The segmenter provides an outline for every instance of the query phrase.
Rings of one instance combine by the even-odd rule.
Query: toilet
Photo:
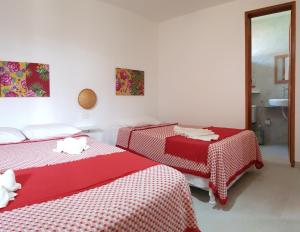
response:
[[[257,106],[256,105],[252,105],[252,112],[251,119],[252,123],[256,123],[256,116]]]

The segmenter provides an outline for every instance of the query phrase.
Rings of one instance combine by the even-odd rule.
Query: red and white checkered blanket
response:
[[[227,202],[227,191],[228,187],[233,180],[251,166],[254,165],[258,168],[263,167],[262,158],[255,134],[251,131],[247,130],[209,145],[207,165],[165,153],[165,146],[167,137],[175,136],[174,129],[174,124],[164,124],[160,125],[142,128],[128,127],[120,128],[118,133],[117,146],[118,146],[144,156],[161,163],[175,168],[183,172],[207,178],[209,178],[209,186],[223,205]]]
[[[163,165],[157,165],[116,180],[106,185],[56,200],[50,201],[0,213],[0,231],[150,231],[198,231],[190,196],[190,191],[182,174],[173,169]],[[52,151],[56,146],[56,141],[48,141],[0,146],[0,173],[10,168],[15,170],[73,161],[90,157],[101,154],[103,155],[122,151],[121,149],[107,145],[88,139],[88,144],[92,147],[81,155],[70,155],[63,153],[55,153]]]

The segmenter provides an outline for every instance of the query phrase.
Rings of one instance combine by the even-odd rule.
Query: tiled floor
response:
[[[300,167],[290,168],[288,161],[287,148],[283,146],[265,146],[261,148],[265,162],[265,166],[262,170],[246,173],[229,191],[229,203],[224,207],[217,207],[213,208],[207,203],[208,199],[208,193],[198,189],[192,188],[193,202],[200,228],[204,232],[249,232],[300,232]]]
[[[265,146],[260,146],[263,157],[265,161],[273,163],[285,164],[289,164],[289,157],[288,150],[288,146],[282,145],[263,145]]]

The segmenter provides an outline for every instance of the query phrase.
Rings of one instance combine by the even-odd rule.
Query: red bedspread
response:
[[[22,184],[22,189],[18,191],[18,195],[14,201],[10,202],[8,206],[0,211],[2,212],[30,205],[44,202],[68,196],[93,188],[107,184],[117,179],[158,164],[155,162],[125,151],[106,155],[99,155],[95,157],[64,163],[41,167],[19,170],[15,172],[17,181]]]
[[[161,163],[175,168],[185,173],[194,175],[209,179],[209,186],[223,205],[227,202],[227,194],[228,186],[242,173],[248,168],[254,164],[258,169],[263,167],[262,157],[256,137],[253,131],[247,130],[242,131],[238,129],[227,129],[211,127],[217,134],[222,134],[219,140],[208,145],[207,159],[202,159],[208,163],[202,162],[194,161],[186,157],[182,158],[178,156],[166,153],[166,141],[169,137],[173,137],[176,135],[174,131],[174,125],[165,125],[163,126],[158,125],[148,129],[147,127],[137,130],[131,127],[120,128],[118,133],[117,146],[131,151]],[[185,145],[179,149],[187,149]],[[192,143],[191,147],[195,149]]]
[[[244,130],[238,129],[230,128],[208,127],[204,129],[212,130],[214,133],[219,135],[219,139],[214,141],[204,141],[193,139],[188,138],[179,135],[168,137],[166,139],[165,149],[165,153],[176,156],[193,161],[207,165],[209,145],[242,132]]]

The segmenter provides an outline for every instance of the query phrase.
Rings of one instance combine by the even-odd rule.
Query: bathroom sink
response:
[[[269,105],[272,106],[276,106],[281,107],[279,106],[287,107],[288,105],[288,99],[269,99]]]

